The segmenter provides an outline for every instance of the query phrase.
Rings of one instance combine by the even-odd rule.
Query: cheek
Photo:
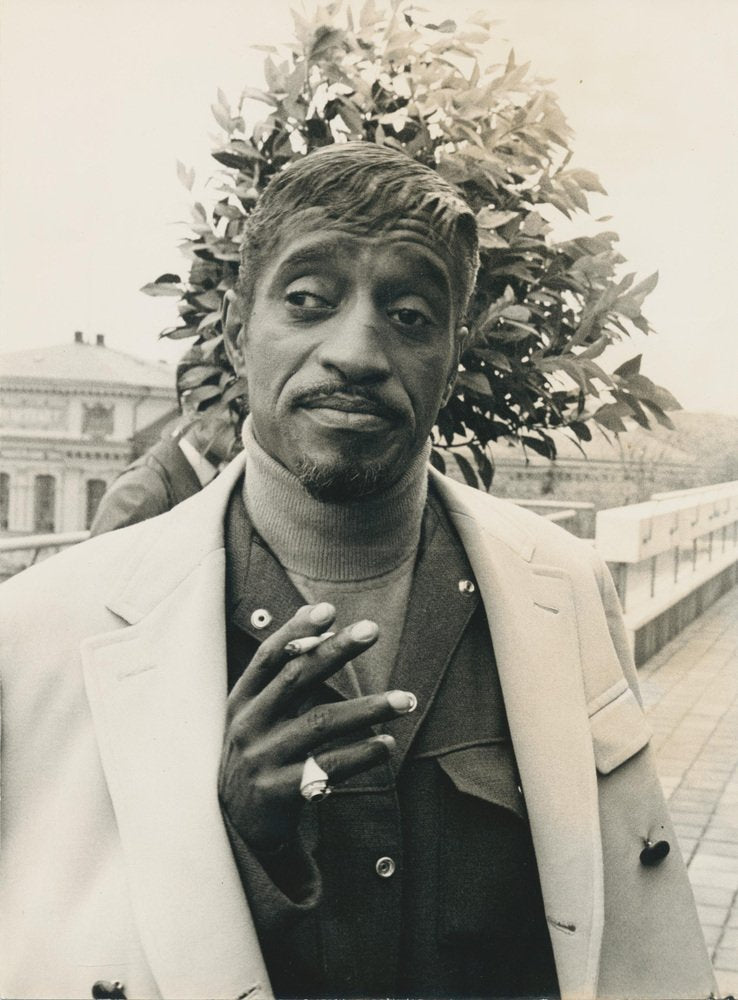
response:
[[[441,405],[442,398],[448,382],[448,377],[452,362],[452,357],[435,354],[428,359],[416,358],[412,371],[412,376],[405,384],[411,398],[414,411],[427,422],[433,422]]]

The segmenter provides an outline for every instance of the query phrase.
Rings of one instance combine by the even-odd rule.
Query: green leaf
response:
[[[622,407],[614,403],[608,403],[603,405],[594,413],[593,418],[600,424],[608,429],[619,433],[628,430],[621,417]]]
[[[489,395],[490,391],[489,381],[483,373],[471,371],[464,371],[459,374],[458,382],[461,386],[481,395]]]
[[[216,104],[214,104],[210,106],[214,117],[220,126],[226,131],[230,133],[233,129],[232,123],[230,115],[226,113],[224,109]]]
[[[578,168],[567,171],[565,176],[573,180],[584,190],[590,192],[598,192],[606,196],[607,192],[600,182],[596,174],[588,170]]]
[[[213,400],[221,395],[220,388],[216,385],[205,384],[193,389],[187,393],[187,402],[191,405],[197,407],[202,403],[209,400]]]
[[[456,22],[450,19],[446,19],[439,24],[431,23],[425,24],[425,27],[429,29],[444,33],[451,33],[455,32],[457,27]]]
[[[239,377],[230,383],[223,393],[222,398],[222,402],[227,404],[240,397],[248,395],[248,385],[245,379]]]
[[[187,169],[181,161],[177,159],[177,172],[178,178],[185,188],[191,190],[194,183],[195,175],[194,169]]]
[[[552,460],[556,458],[556,450],[552,440],[548,437],[542,438],[533,437],[525,434],[521,439],[524,446],[529,448],[540,455],[548,459]]]
[[[494,229],[498,228],[514,219],[518,218],[518,213],[513,211],[499,211],[486,207],[478,212],[476,217],[478,225],[483,228]]]
[[[494,473],[494,468],[488,456],[484,450],[476,445],[472,444],[471,449],[475,462],[479,478],[487,491],[491,488]]]
[[[681,409],[681,405],[669,391],[655,384],[645,376],[638,374],[627,378],[627,387],[640,401],[652,403],[662,410],[670,410]]]
[[[181,390],[190,389],[203,384],[206,380],[220,375],[221,369],[213,365],[196,365],[186,370],[184,374],[178,377],[178,388]]]
[[[323,57],[330,51],[338,46],[342,46],[345,42],[345,34],[342,30],[325,26],[322,26],[316,30],[313,43],[309,50],[308,57],[309,61],[316,61]]]
[[[252,87],[246,86],[242,92],[242,100],[248,99],[258,101],[274,107],[275,106],[275,102],[272,96],[265,91]]]
[[[501,316],[505,319],[512,320],[517,322],[526,323],[530,320],[531,312],[527,307],[520,305],[509,305],[502,311]]]
[[[476,488],[478,484],[478,480],[473,468],[469,462],[464,456],[457,452],[454,453],[454,458],[461,472],[466,483],[470,486]]]
[[[152,282],[141,287],[140,291],[152,297],[180,297],[182,293],[181,287],[169,284]]]
[[[434,447],[431,452],[430,461],[434,468],[435,468],[443,474],[446,474],[446,464],[443,455]]]
[[[675,426],[673,422],[663,410],[656,404],[649,400],[644,398],[642,401],[643,405],[655,416],[658,423],[671,430],[675,430]]]
[[[627,378],[640,372],[640,370],[642,359],[642,353],[621,364],[621,365],[614,370],[614,374]]]
[[[573,431],[580,440],[583,440],[588,442],[592,440],[592,434],[590,429],[587,424],[579,421],[571,421],[567,426]]]

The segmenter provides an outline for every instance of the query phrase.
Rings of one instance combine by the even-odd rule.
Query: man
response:
[[[347,144],[313,153],[273,180],[248,225],[238,295],[229,297],[224,323],[236,370],[248,379],[251,416],[244,430],[245,452],[207,488],[159,519],[96,539],[7,583],[5,610],[15,616],[3,666],[2,987],[13,996],[104,995],[186,997],[347,996],[707,998],[714,986],[686,875],[655,774],[633,668],[611,583],[591,548],[542,519],[428,471],[428,434],[451,389],[466,335],[462,317],[474,284],[477,250],[474,216],[447,183],[404,155],[367,144]]]
[[[165,512],[197,492],[216,476],[223,463],[233,457],[237,442],[233,416],[230,410],[214,406],[199,411],[188,403],[188,392],[180,387],[181,378],[194,366],[190,361],[179,365],[177,371],[178,400],[185,421],[172,434],[159,441],[124,470],[104,494],[91,525],[91,535],[96,535],[130,525]]]

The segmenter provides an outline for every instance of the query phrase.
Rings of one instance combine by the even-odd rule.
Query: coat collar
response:
[[[242,453],[207,487],[163,515],[138,526],[140,534],[104,602],[109,609],[130,624],[139,622],[176,588],[210,553],[224,548],[223,524],[229,497],[246,463]]]

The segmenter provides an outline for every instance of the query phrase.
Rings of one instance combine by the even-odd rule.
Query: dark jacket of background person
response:
[[[136,523],[163,513],[202,489],[200,481],[176,440],[171,438],[159,442],[127,468],[114,482],[103,497],[91,526],[91,535],[97,535]]]

